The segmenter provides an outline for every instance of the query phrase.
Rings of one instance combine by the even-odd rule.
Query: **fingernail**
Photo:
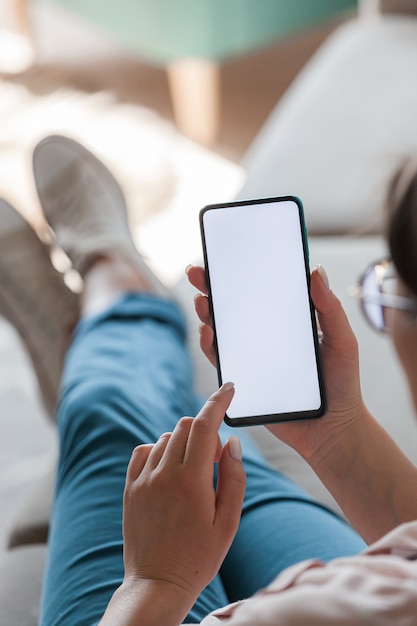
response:
[[[232,436],[231,438],[230,436],[228,448],[230,456],[234,459],[240,461],[242,460],[242,450],[240,441],[238,437],[234,436]]]
[[[320,264],[317,265],[317,270],[324,286],[328,291],[330,290],[330,286],[328,277],[324,267]]]
[[[185,268],[185,273],[187,276],[189,271],[192,267],[192,264],[188,264]]]
[[[234,383],[230,382],[227,382],[223,384],[222,385],[219,389],[219,392],[225,392],[229,391],[234,388]]]

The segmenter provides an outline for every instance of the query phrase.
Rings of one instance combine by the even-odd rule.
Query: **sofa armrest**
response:
[[[376,234],[383,231],[385,192],[388,182],[405,156],[417,152],[417,137],[415,131],[415,115],[417,99],[417,83],[409,78],[415,75],[417,64],[417,18],[388,15],[383,18],[356,19],[342,25],[331,34],[304,67],[275,107],[250,147],[242,164],[248,176],[239,193],[239,199],[267,196],[295,194],[303,199],[307,227],[310,234]]]

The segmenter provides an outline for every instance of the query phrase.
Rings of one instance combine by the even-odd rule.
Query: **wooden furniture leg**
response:
[[[16,31],[26,37],[32,44],[32,35],[28,13],[27,0],[9,0],[10,11]]]
[[[167,68],[168,79],[175,119],[178,129],[189,138],[206,145],[212,144],[218,136],[220,109],[220,71],[219,64],[205,59],[198,59],[186,58],[170,63]]]

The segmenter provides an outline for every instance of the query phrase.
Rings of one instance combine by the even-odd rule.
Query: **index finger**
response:
[[[235,392],[233,383],[225,383],[218,391],[212,394],[194,420],[188,440],[184,460],[184,464],[195,465],[200,471],[206,467],[212,472],[218,444],[218,430]]]
[[[206,295],[208,294],[205,271],[203,267],[199,266],[193,266],[191,265],[186,268],[187,277],[192,285],[201,292]]]

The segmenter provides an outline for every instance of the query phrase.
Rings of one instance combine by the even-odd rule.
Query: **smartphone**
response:
[[[219,384],[229,381],[235,383],[235,394],[225,417],[226,423],[232,426],[244,426],[294,420],[318,418],[325,413],[326,404],[315,312],[310,295],[310,275],[307,238],[302,203],[297,197],[285,196],[208,205],[200,211],[200,224],[211,315],[215,338],[215,347]]]

